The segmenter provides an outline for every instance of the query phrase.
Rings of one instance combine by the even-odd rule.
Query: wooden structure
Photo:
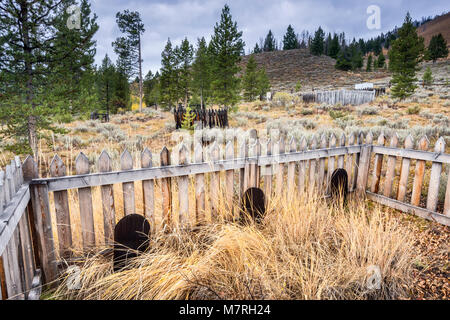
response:
[[[181,144],[171,151],[177,155],[173,164],[170,152],[165,146],[159,154],[160,166],[153,167],[153,154],[146,148],[141,154],[139,164],[133,163],[133,158],[126,149],[121,157],[121,171],[111,172],[111,160],[107,152],[103,151],[97,162],[98,172],[90,172],[89,162],[82,152],[76,159],[76,175],[68,175],[63,161],[56,155],[52,161],[49,178],[38,178],[35,161],[30,156],[21,164],[18,158],[0,174],[0,252],[2,259],[2,298],[32,299],[37,295],[33,290],[39,282],[39,269],[47,284],[57,278],[59,261],[70,256],[74,233],[81,235],[83,248],[88,250],[95,245],[111,243],[117,216],[136,213],[146,215],[152,228],[185,226],[217,219],[222,200],[228,208],[227,213],[235,218],[239,213],[238,202],[247,188],[258,187],[265,191],[266,201],[276,193],[294,194],[318,190],[324,194],[329,193],[331,177],[336,168],[343,168],[348,173],[348,191],[395,209],[446,225],[450,225],[450,178],[442,182],[446,187],[444,199],[439,199],[439,187],[444,176],[442,169],[450,166],[450,154],[445,154],[445,143],[443,138],[438,139],[431,151],[426,136],[415,142],[410,135],[400,147],[397,135],[386,137],[382,134],[375,139],[371,133],[337,137],[333,135],[317,137],[308,142],[304,136],[299,142],[282,135],[277,142],[257,135],[254,129],[245,138],[238,137],[219,144],[218,140],[206,148],[197,142],[190,148]],[[94,223],[94,202],[99,209],[103,223]],[[81,221],[76,225],[71,218],[77,215]],[[143,202],[141,212],[137,210],[139,200]],[[123,208],[117,204],[123,200]],[[143,196],[134,196],[137,191]],[[116,196],[120,189],[120,199]]]
[[[92,120],[96,120],[101,119],[102,122],[108,122],[110,121],[109,112],[103,113],[99,113],[96,111],[95,111],[91,113],[90,118]]]
[[[201,128],[211,128],[215,127],[224,128],[228,127],[228,111],[226,108],[222,109],[209,109],[202,108],[190,110],[194,115],[193,122],[197,122],[201,123]],[[176,129],[182,128],[182,123],[185,119],[186,109],[181,105],[173,110]],[[191,122],[191,126],[195,125]]]
[[[333,90],[331,91],[315,91],[311,93],[306,93],[302,95],[303,102],[308,103],[316,102],[317,103],[326,103],[332,105],[340,104],[343,105],[359,105],[370,102],[374,100],[376,95],[376,90]]]

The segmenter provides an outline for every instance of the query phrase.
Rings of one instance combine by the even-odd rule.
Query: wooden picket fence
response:
[[[438,194],[443,165],[450,166],[450,155],[445,153],[445,141],[441,138],[437,141],[433,151],[428,151],[429,143],[426,137],[420,140],[415,150],[413,138],[408,137],[403,148],[399,148],[397,135],[392,136],[389,141],[381,134],[375,142],[372,133],[337,137],[333,135],[314,138],[309,142],[303,137],[299,142],[282,136],[276,142],[267,137],[258,137],[256,130],[251,130],[245,139],[234,139],[205,146],[198,142],[190,145],[180,145],[172,150],[172,155],[165,146],[158,155],[160,164],[155,167],[152,153],[147,148],[141,153],[140,168],[135,168],[132,155],[126,149],[121,156],[121,171],[112,172],[111,159],[106,151],[102,151],[97,164],[98,172],[91,173],[88,158],[81,152],[75,163],[76,175],[68,175],[63,161],[56,155],[49,168],[50,178],[38,178],[35,161],[29,156],[21,166],[18,160],[15,168],[23,168],[24,178],[15,183],[16,196],[6,199],[6,212],[16,220],[25,219],[33,220],[27,227],[18,223],[8,223],[8,233],[0,231],[0,253],[3,259],[3,265],[23,265],[30,275],[37,270],[36,265],[41,269],[46,283],[54,280],[58,277],[59,259],[70,259],[75,226],[71,222],[71,211],[78,207],[83,250],[89,250],[99,243],[111,244],[117,215],[135,213],[137,206],[137,186],[142,188],[143,212],[153,227],[158,220],[162,228],[176,224],[182,227],[207,220],[207,215],[213,219],[218,213],[220,193],[231,208],[248,187],[261,187],[268,198],[275,194],[312,192],[319,190],[326,195],[332,172],[339,167],[345,169],[349,177],[349,190],[384,205],[450,226],[450,179],[448,180],[443,203],[439,201]],[[100,188],[103,225],[102,239],[96,239],[96,231],[100,226],[94,223],[93,188]],[[10,269],[4,271],[8,276],[2,288],[16,287],[25,291],[29,289],[30,277],[24,286],[22,274]],[[30,266],[24,260],[25,255],[15,254],[13,248],[19,248],[19,253],[24,251],[24,243],[32,244],[36,264]],[[123,197],[123,213],[119,212],[117,200],[113,191],[113,185],[120,186]],[[76,190],[78,206],[70,204],[68,191]],[[17,239],[26,234],[27,229],[33,241],[22,240],[18,244]],[[428,179],[426,162],[431,163]],[[11,177],[11,169],[7,169],[6,177]],[[6,189],[3,184],[0,190],[3,196]],[[6,297],[13,297],[9,288]],[[191,210],[196,213],[192,222]],[[30,298],[29,294],[19,298]],[[426,187],[427,195],[422,194]]]

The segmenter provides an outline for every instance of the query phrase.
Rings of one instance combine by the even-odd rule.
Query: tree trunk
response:
[[[142,70],[142,62],[141,43],[141,38],[139,34],[139,111],[142,112],[142,108],[143,92],[143,87]]]

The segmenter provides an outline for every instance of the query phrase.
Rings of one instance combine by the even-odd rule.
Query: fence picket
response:
[[[354,155],[350,154],[347,155],[346,164],[346,169],[348,176],[348,182],[349,180],[348,187],[348,191],[351,191],[352,189],[352,184],[351,184],[353,177],[354,159]],[[348,140],[348,146],[351,146],[355,144],[355,134],[353,133],[351,133]]]
[[[323,191],[324,182],[325,174],[325,164],[326,158],[320,158],[319,161],[318,180],[318,187],[319,191]],[[326,134],[323,134],[321,137],[320,148],[323,149],[327,148],[327,138]]]
[[[163,228],[167,227],[170,228],[172,223],[172,219],[171,215],[172,211],[172,196],[171,177],[167,178],[162,178],[161,181],[162,203],[163,219]],[[170,153],[166,146],[164,146],[160,154],[160,161],[161,167],[168,166],[170,165]]]
[[[294,162],[290,162],[288,163],[287,182],[287,186],[288,194],[290,197],[294,195],[295,183],[295,175],[296,163]],[[291,138],[290,142],[289,143],[289,152],[293,153],[297,151],[297,146],[294,138]]]
[[[212,172],[210,176],[211,177],[210,184],[210,190],[209,197],[210,201],[211,217],[212,221],[217,221],[218,217],[219,202],[220,178],[220,172]],[[211,162],[212,161],[218,161],[220,158],[220,151],[218,143],[214,142],[211,146],[209,152]]]
[[[122,184],[123,195],[124,207],[124,214],[126,215],[135,214],[135,199],[134,182],[126,182]],[[121,164],[121,170],[133,170],[133,160],[131,154],[125,149],[121,156],[120,160]]]
[[[226,176],[225,187],[227,212],[229,212],[230,216],[230,217],[234,217],[234,204],[233,200],[234,192],[234,170],[227,170],[225,174]],[[232,140],[231,140],[227,142],[225,150],[225,158],[230,160],[235,158],[234,157],[234,145]]]
[[[89,186],[85,188],[78,188],[79,207],[80,213],[81,229],[83,244],[83,248],[87,250],[95,246],[95,239],[94,222],[93,209],[91,189]],[[89,173],[89,161],[87,157],[81,152],[75,160],[76,174],[80,175]]]
[[[196,174],[194,179],[195,181],[195,187],[196,209],[196,223],[201,224],[205,223],[205,190],[204,173],[199,173],[201,174]],[[197,142],[194,148],[194,157],[195,163],[203,163],[203,149],[201,144]]]
[[[245,175],[246,168],[245,167],[241,169],[240,168],[239,177],[239,197],[241,198],[243,195],[247,187],[247,183],[246,174]],[[248,153],[247,140],[245,136],[243,137],[239,137],[238,141],[239,145],[239,157],[243,159],[245,159],[248,157]]]
[[[152,230],[155,230],[155,216],[154,193],[154,180],[153,179],[149,180],[143,180],[142,183],[143,199],[144,209],[144,213],[145,217],[149,220],[150,224]],[[141,168],[151,168],[153,164],[152,163],[152,155],[151,151],[146,147],[141,154]]]
[[[355,161],[353,181],[352,183],[353,187],[352,190],[355,190],[357,187],[357,183],[359,171],[359,165],[361,153],[356,153],[355,157]],[[363,136],[362,132],[360,132],[357,134],[356,141],[356,145],[361,145],[363,141]]]
[[[339,168],[344,168],[344,159],[345,155],[340,155],[339,157],[338,155],[337,166]],[[339,142],[339,146],[345,146],[346,140],[346,138],[345,133],[343,133],[340,138]]]
[[[182,176],[178,177],[178,183],[179,205],[179,223],[180,227],[187,227],[189,223],[189,176],[185,175],[187,176]],[[188,165],[190,161],[189,160],[188,151],[184,143],[179,150],[179,165]]]
[[[426,208],[431,211],[435,212],[437,208],[440,183],[440,177],[442,169],[442,163],[438,162],[433,162],[432,164],[429,184],[427,200]],[[434,148],[435,153],[445,153],[445,141],[443,137],[440,137],[437,141],[435,145],[435,150]]]
[[[420,201],[421,193],[425,171],[425,167],[426,163],[424,160],[416,160],[415,173],[413,184],[413,188],[411,198],[411,204],[415,206],[419,206]],[[420,140],[418,144],[418,149],[424,151],[428,150],[429,145],[429,141],[427,137],[423,136]]]
[[[68,190],[62,191],[54,191],[54,198],[56,218],[58,235],[59,247],[61,257],[65,257],[70,255],[70,250],[72,246],[72,238],[70,217],[68,197]],[[55,155],[50,165],[50,175],[53,177],[59,177],[66,176],[66,168],[63,162],[59,156]]]
[[[271,164],[264,167],[262,173],[263,173],[264,181],[264,187],[266,198],[265,196],[266,207],[267,207],[270,197],[272,197],[272,188],[273,168],[273,164]],[[264,153],[268,156],[272,155],[272,141],[269,137],[266,142]]]
[[[331,177],[332,175],[335,170],[335,158],[334,156],[330,156],[328,159],[327,178],[326,184],[326,188],[327,192],[329,192]],[[333,132],[330,137],[329,144],[329,148],[333,148],[336,147],[337,139]]]
[[[398,191],[397,196],[397,200],[404,202],[407,191],[407,187],[408,179],[410,171],[410,167],[411,159],[409,158],[404,157],[402,160],[400,177]],[[413,149],[414,145],[413,137],[412,137],[410,133],[405,140],[405,149]]]
[[[280,195],[282,192],[284,184],[284,163],[278,163],[276,169],[276,193]],[[285,144],[284,139],[285,138],[281,137],[280,138],[277,145],[278,146],[277,150],[277,154],[284,154],[285,152]]]
[[[448,178],[447,181],[445,197],[444,203],[444,207],[443,214],[449,216],[450,214],[450,168],[447,173]]]
[[[316,165],[318,160],[314,159],[310,159],[309,178],[309,192],[312,194],[316,186],[317,182],[317,170]],[[317,140],[315,136],[314,136],[310,144],[310,150],[315,150],[317,147]]]
[[[378,193],[379,189],[383,159],[383,155],[381,154],[375,154],[374,166],[373,173],[371,189],[371,192],[376,193]],[[384,133],[381,133],[379,137],[378,136],[377,144],[380,146],[384,146],[385,142],[385,138]]]
[[[305,188],[305,183],[307,164],[307,160],[302,160],[304,161],[299,161],[298,185],[299,196],[300,195],[304,192]],[[304,135],[300,141],[300,144],[299,151],[305,152],[307,149],[307,141]]]
[[[105,244],[111,244],[113,240],[114,231],[115,225],[115,203],[114,198],[113,185],[102,185],[101,188],[102,208],[103,212],[104,234]],[[98,159],[98,172],[109,172],[112,170],[111,163],[111,159],[107,152],[104,149]]]
[[[388,157],[387,166],[384,188],[383,192],[384,196],[389,197],[391,197],[392,193],[392,189],[394,181],[395,175],[396,156],[390,156]],[[390,147],[392,148],[396,148],[398,143],[398,134],[394,133],[391,138],[390,143]]]

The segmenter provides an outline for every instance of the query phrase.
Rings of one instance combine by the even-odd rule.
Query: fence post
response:
[[[277,163],[276,185],[276,194],[281,195],[283,189],[284,179],[284,163]],[[277,154],[280,155],[285,153],[285,144],[284,139],[280,134],[280,137],[278,143],[278,150]]]
[[[162,178],[161,181],[162,198],[163,220],[163,228],[171,228],[171,224],[172,216],[171,218],[172,204],[172,197],[171,178],[169,177],[167,178]],[[170,165],[170,153],[166,146],[164,146],[160,154],[160,161],[161,167],[168,166]]]
[[[53,236],[52,227],[47,184],[36,184],[31,186],[31,195],[34,229],[36,232],[39,255],[38,256],[41,268],[42,268],[45,282],[52,286],[54,285],[53,281],[57,280],[58,273]],[[28,156],[25,161],[23,166],[24,174],[24,178],[28,181],[39,177],[37,165],[32,157]]]
[[[319,191],[322,190],[323,190],[325,174],[325,158],[321,158],[320,160],[319,158],[319,164],[318,183]],[[326,149],[327,147],[327,138],[326,134],[323,134],[321,138],[320,147],[322,149]]]
[[[334,156],[330,156],[328,159],[327,178],[326,184],[326,188],[327,192],[329,192],[331,177],[335,169],[335,158]],[[329,148],[335,148],[336,146],[337,141],[336,137],[333,132],[330,137],[329,144]]]
[[[345,155],[340,155],[339,157],[338,155],[337,166],[339,168],[344,168],[344,159]],[[346,142],[346,138],[345,133],[343,133],[340,138],[339,142],[339,146],[342,147],[344,147]]]
[[[442,163],[438,162],[433,162],[431,170],[430,177],[428,192],[427,201],[427,209],[431,211],[436,211],[438,200],[439,189],[440,183],[440,177],[442,169]],[[435,153],[445,153],[445,140],[441,136],[437,141],[435,145],[435,150],[434,148]]]
[[[268,165],[263,168],[264,183],[265,193],[266,197],[265,198],[266,203],[265,204],[267,208],[268,202],[270,197],[272,197],[272,187],[273,169],[273,165],[271,160],[271,164]],[[265,153],[265,155],[269,156],[272,155],[272,141],[269,137],[266,142]]]
[[[211,216],[211,221],[218,221],[219,205],[219,196],[218,198],[220,187],[220,172],[212,172],[211,174],[209,200],[210,200]],[[210,161],[214,162],[219,160],[220,156],[220,148],[216,140],[210,147],[209,154]]]
[[[55,210],[57,226],[59,247],[60,251],[60,257],[65,257],[69,256],[71,251],[72,245],[72,238],[70,216],[68,198],[68,193],[67,189],[62,191],[55,191],[54,194]],[[59,177],[66,176],[66,168],[63,162],[59,156],[55,155],[50,165],[50,175],[53,177]]]
[[[225,189],[226,187],[226,204],[228,212],[230,212],[229,216],[234,218],[234,207],[233,203],[234,189],[234,170],[227,170],[225,174],[226,176]],[[234,159],[234,149],[233,140],[231,140],[227,142],[225,149],[225,159],[230,160]]]
[[[179,210],[179,227],[183,228],[188,227],[189,223],[189,176],[179,176],[178,178]],[[189,164],[188,151],[184,143],[179,150],[179,165],[184,166]]]
[[[200,173],[195,175],[195,187],[196,209],[196,224],[203,224],[205,221],[205,189],[204,174]],[[197,142],[194,147],[194,157],[195,163],[203,163],[203,148],[201,144]]]
[[[305,189],[305,180],[306,172],[307,160],[303,160],[299,162],[298,184],[298,188],[299,196],[301,196]],[[300,141],[300,146],[299,151],[305,152],[307,149],[307,142],[305,137],[303,136],[301,140]]]
[[[365,195],[368,177],[368,174],[370,162],[370,158],[371,150],[372,146],[369,144],[364,144],[362,147],[361,151],[361,155],[359,160],[359,164],[357,182],[357,191],[358,195],[363,196]]]
[[[115,223],[115,203],[114,198],[113,185],[103,185],[100,187],[101,193],[104,228],[104,234],[105,244],[111,244],[113,240],[114,231]],[[111,159],[107,152],[103,150],[98,159],[98,172],[109,172],[112,170],[111,163]]]
[[[424,160],[417,160],[416,163],[415,170],[415,174],[413,184],[413,188],[411,198],[411,204],[415,206],[418,206],[420,202],[421,192],[423,181],[425,171],[425,167],[426,163]],[[429,141],[427,137],[423,136],[420,140],[418,144],[418,149],[424,151],[428,149],[429,145]]]
[[[310,160],[309,177],[309,191],[311,195],[313,193],[316,186],[317,181],[317,169],[316,167],[317,161],[316,159],[312,159]],[[317,140],[315,136],[314,135],[310,145],[310,150],[315,150],[317,147]]]
[[[122,184],[123,193],[124,207],[124,214],[126,215],[135,214],[135,199],[134,182],[127,182]],[[131,154],[125,149],[121,156],[120,160],[121,164],[121,170],[133,170],[133,160]]]
[[[154,179],[150,180],[146,180],[142,181],[143,198],[144,206],[144,213],[145,217],[150,221],[151,228],[154,232],[155,228],[155,224],[154,201]],[[141,168],[152,168],[152,154],[148,148],[145,148],[141,155]]]
[[[348,186],[348,190],[349,192],[352,191],[352,186],[351,182],[353,177],[353,169],[354,155],[352,154],[347,154],[346,165],[346,169],[348,176],[348,182],[349,180]],[[351,133],[348,140],[348,145],[350,146],[354,144],[355,142],[355,137],[354,133]]]
[[[95,246],[95,235],[94,224],[93,209],[92,200],[91,187],[84,188],[78,188],[79,207],[80,213],[81,229],[83,244],[83,248],[87,250]],[[87,157],[81,152],[78,156],[75,161],[76,170],[76,174],[80,175],[89,173],[89,161]]]
[[[375,154],[374,166],[373,175],[372,179],[371,192],[376,193],[378,193],[379,189],[383,159],[383,155],[381,154]],[[385,142],[385,137],[383,131],[378,138],[377,143],[380,146],[384,146]]]
[[[294,162],[290,162],[288,163],[287,184],[288,193],[289,198],[294,196],[295,182],[295,169],[296,163]],[[297,150],[297,146],[294,138],[292,137],[289,144],[289,152],[294,154]]]
[[[410,171],[410,167],[411,159],[406,157],[405,156],[402,160],[400,177],[397,196],[397,200],[403,202],[405,198],[407,190],[407,184]],[[413,138],[410,133],[405,140],[405,149],[413,149],[414,143]]]
[[[388,159],[387,163],[387,167],[385,179],[385,183],[383,192],[384,196],[389,197],[391,197],[392,189],[393,184],[395,176],[395,172],[396,156],[389,156]],[[391,136],[390,147],[392,148],[396,148],[398,143],[398,137],[397,133],[393,133],[392,138]]]

